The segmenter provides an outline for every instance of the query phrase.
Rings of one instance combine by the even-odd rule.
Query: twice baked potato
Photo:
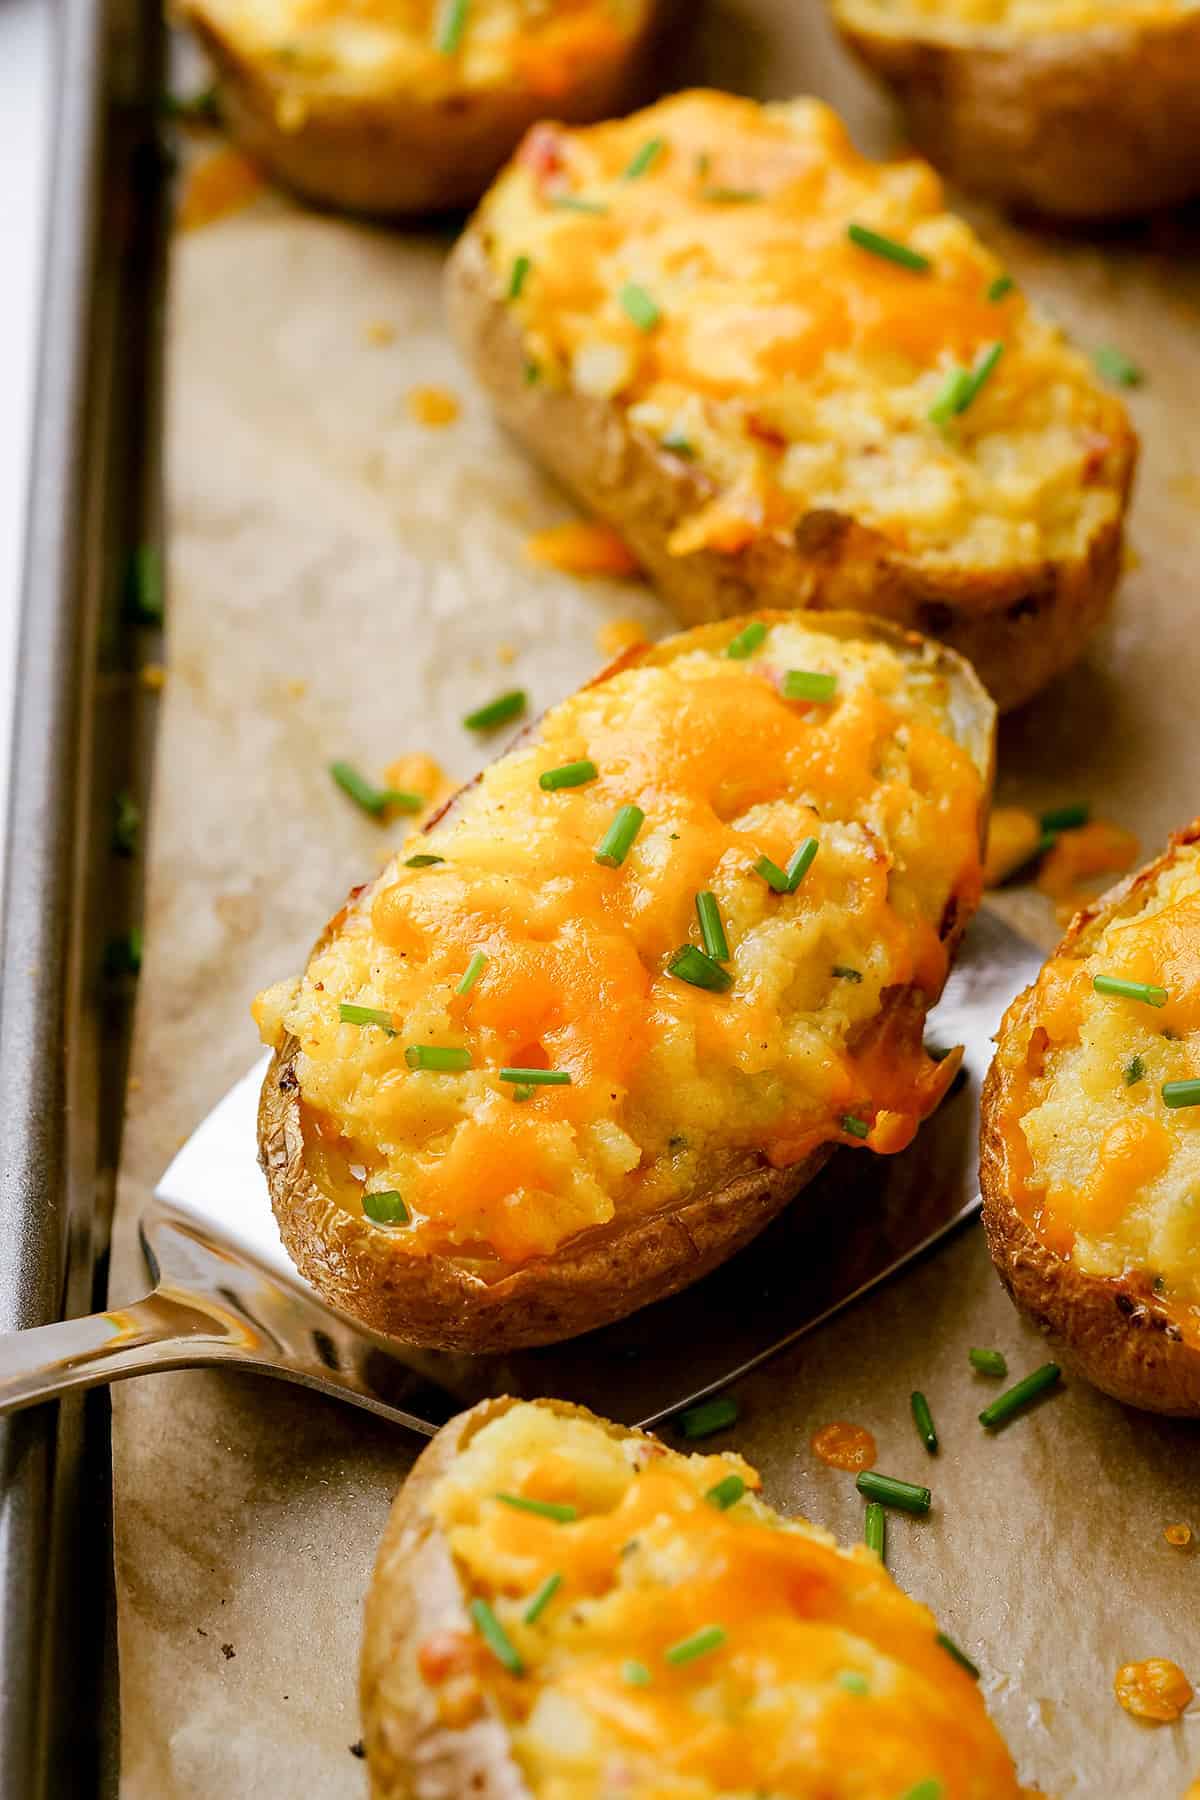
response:
[[[1014,1002],[1003,1022],[983,1096],[981,1180],[988,1247],[1015,1303],[1048,1332],[1085,1377],[1120,1400],[1158,1412],[1200,1416],[1200,957],[1200,820],[1176,836],[1162,855],[1078,915],[1037,982]]]
[[[847,44],[897,93],[914,144],[963,186],[1015,208],[1073,220],[1105,219],[1173,205],[1200,192],[1200,14],[1190,0],[831,0],[833,18]]]
[[[654,60],[674,0],[355,0],[183,0],[183,16],[199,36],[218,73],[220,107],[243,146],[272,173],[311,201],[346,210],[381,215],[413,215],[472,205],[533,122],[548,113],[579,121],[603,118],[647,98],[653,84]]]
[[[970,659],[1002,710],[1019,704],[1075,659],[1106,610],[1116,582],[1136,442],[1123,407],[1005,277],[1000,263],[943,204],[939,178],[920,161],[876,165],[857,155],[836,115],[815,100],[769,105],[698,91],[669,99],[631,119],[578,131],[539,125],[487,195],[450,261],[449,308],[458,339],[503,420],[585,507],[617,529],[685,624],[760,606],[861,608],[944,639]]]
[[[945,1648],[932,1614],[897,1588],[871,1549],[841,1549],[826,1531],[776,1514],[757,1496],[757,1473],[735,1453],[686,1456],[564,1403],[498,1399],[451,1420],[425,1450],[393,1506],[367,1602],[361,1672],[364,1739],[372,1800],[460,1800],[468,1794],[516,1800],[712,1800],[717,1795],[809,1796],[816,1800],[1018,1800],[1012,1760],[987,1715],[978,1685]]]
[[[348,900],[326,929],[303,976],[260,995],[256,1017],[275,1054],[261,1092],[260,1149],[284,1245],[328,1300],[382,1332],[429,1347],[488,1352],[565,1337],[619,1317],[696,1279],[758,1233],[840,1144],[899,1150],[943,1094],[958,1060],[930,1061],[921,1031],[980,890],[980,829],[989,791],[993,709],[970,669],[950,651],[863,616],[788,614],[720,623],[634,650],[549,714]]]

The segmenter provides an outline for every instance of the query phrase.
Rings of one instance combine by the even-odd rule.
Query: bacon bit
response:
[[[819,1429],[811,1438],[811,1448],[818,1457],[830,1467],[856,1473],[872,1467],[877,1459],[877,1446],[873,1435],[863,1427],[842,1421],[835,1421]]]
[[[539,193],[545,196],[550,183],[564,171],[561,139],[557,127],[545,122],[535,125],[527,134],[516,154],[516,162],[530,170]]]
[[[139,680],[143,688],[151,692],[160,692],[165,687],[167,672],[162,663],[152,662],[142,666],[139,672]]]
[[[417,1655],[418,1669],[422,1679],[429,1686],[440,1686],[454,1676],[473,1675],[477,1669],[475,1640],[466,1632],[450,1629],[444,1629],[435,1633],[419,1645]]]
[[[422,751],[403,754],[387,765],[384,771],[384,785],[389,788],[421,795],[426,801],[429,808],[439,805],[454,791],[456,785],[433,757]]]
[[[388,320],[378,319],[366,323],[363,328],[363,335],[366,343],[372,346],[382,347],[394,343],[397,334],[395,325]]]
[[[1180,1668],[1168,1659],[1152,1658],[1144,1661],[1124,1665],[1118,1670],[1114,1679],[1114,1691],[1120,1705],[1133,1716],[1154,1723],[1169,1723],[1177,1720],[1193,1698],[1192,1686]]]
[[[785,449],[788,441],[785,434],[760,420],[753,414],[746,416],[746,428],[749,436],[775,450]]]
[[[1123,875],[1139,861],[1140,849],[1138,839],[1131,833],[1109,821],[1096,820],[1081,827],[1062,832],[1042,863],[1035,886],[1055,903],[1056,915],[1065,923],[1096,891],[1095,877]]]
[[[410,417],[416,422],[427,427],[436,428],[445,426],[455,421],[459,416],[460,404],[456,395],[449,390],[435,386],[418,386],[409,390],[406,398]]]
[[[992,811],[989,822],[983,876],[985,888],[996,888],[1007,880],[1034,855],[1041,835],[1038,819],[1023,807],[1001,807]]]
[[[610,658],[614,658],[648,641],[646,631],[640,622],[632,618],[617,618],[603,623],[596,631],[595,642],[598,652]]]
[[[1174,1548],[1186,1548],[1191,1544],[1192,1533],[1190,1527],[1185,1523],[1169,1525],[1165,1528],[1163,1534],[1165,1541]]]
[[[265,180],[256,165],[240,151],[228,147],[214,152],[192,165],[188,173],[177,216],[180,230],[198,229],[244,208],[262,192]]]
[[[532,560],[565,573],[582,576],[636,577],[640,572],[639,566],[624,542],[614,530],[599,521],[573,521],[532,534],[526,541],[525,553]]]

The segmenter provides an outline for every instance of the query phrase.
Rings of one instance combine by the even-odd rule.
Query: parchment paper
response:
[[[429,749],[461,777],[480,755],[457,722],[468,706],[519,680],[539,706],[561,696],[603,661],[593,639],[604,620],[633,615],[662,632],[668,617],[639,585],[577,582],[529,566],[521,550],[528,531],[570,516],[567,505],[497,433],[443,335],[438,282],[448,237],[391,234],[304,213],[274,196],[176,242],[170,305],[170,670],[153,809],[147,945],[113,1280],[116,1301],[145,1290],[135,1218],[172,1151],[256,1054],[248,1004],[259,985],[299,967],[317,927],[353,879],[369,876],[391,841],[332,790],[325,764],[340,754],[375,772],[406,749]],[[1125,1659],[1169,1655],[1200,1681],[1200,1558],[1165,1545],[1163,1526],[1185,1520],[1200,1534],[1200,1431],[1122,1410],[1079,1383],[993,1441],[975,1423],[985,1387],[966,1367],[969,1344],[1001,1345],[1017,1373],[1045,1358],[998,1288],[978,1228],[742,1385],[738,1446],[764,1470],[769,1498],[855,1537],[862,1517],[851,1477],[822,1468],[807,1446],[813,1429],[837,1417],[871,1426],[885,1471],[932,1482],[936,1506],[927,1521],[890,1520],[890,1567],[983,1667],[986,1696],[1027,1777],[1057,1795],[1176,1797],[1200,1768],[1200,1706],[1175,1727],[1141,1727],[1115,1705],[1111,1675]],[[283,1384],[198,1372],[131,1382],[113,1394],[124,1800],[364,1793],[354,1685],[361,1603],[391,1494],[419,1447],[400,1430]],[[1004,728],[1000,795],[1038,804],[1082,796],[1139,832],[1148,851],[1199,808],[1200,675],[1194,566],[1200,520],[1200,264],[1178,219],[1097,245],[1032,236],[988,220],[1014,271],[1085,344],[1115,343],[1150,373],[1130,404],[1146,441],[1130,569],[1116,616],[1079,671]],[[831,42],[818,7],[762,1],[708,14],[700,41],[710,80],[770,95],[813,90],[842,106],[866,148],[886,144],[886,109]],[[437,432],[409,420],[404,395],[417,382],[449,385],[464,404],[459,423]],[[929,1394],[945,1448],[929,1464],[906,1415],[913,1386]],[[1056,936],[1043,902],[1017,902],[1025,928]],[[367,341],[380,322],[395,328],[392,344]]]

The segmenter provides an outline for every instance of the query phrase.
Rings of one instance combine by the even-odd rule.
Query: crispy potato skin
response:
[[[985,1082],[981,1105],[981,1185],[984,1223],[989,1250],[1003,1283],[1016,1305],[1050,1337],[1065,1359],[1097,1387],[1121,1401],[1153,1412],[1200,1418],[1200,1351],[1186,1343],[1162,1301],[1133,1275],[1110,1280],[1085,1273],[1052,1252],[1019,1216],[1013,1204],[1003,1123],[1013,1104],[1012,1081],[996,1056]],[[1111,918],[1138,912],[1144,894],[1173,860],[1178,847],[1200,842],[1199,818],[1174,837],[1164,853],[1076,915],[1055,954],[1087,954]],[[1026,990],[1010,1007],[997,1038],[999,1044],[1027,1018],[1033,990]]]
[[[735,555],[705,550],[682,557],[670,555],[666,543],[679,518],[712,497],[707,478],[630,425],[618,405],[568,389],[527,383],[521,335],[492,271],[478,226],[471,224],[457,245],[448,267],[448,305],[455,336],[504,423],[588,511],[608,522],[620,533],[683,624],[692,625],[764,607],[861,610],[940,639],[971,661],[1002,712],[1017,707],[1075,661],[1108,609],[1121,569],[1121,526],[1115,519],[1093,537],[1084,558],[990,571],[933,568],[899,551],[880,533],[833,509],[813,511],[789,534],[763,535]],[[1132,484],[1137,446],[1130,436],[1124,467],[1122,512]]]
[[[1018,211],[1077,221],[1122,217],[1176,204],[1200,191],[1200,121],[1195,97],[1200,71],[1200,15],[1151,26],[1115,23],[1036,36],[979,31],[978,41],[954,44],[877,28],[873,9],[835,0],[833,16],[843,38],[867,67],[890,86],[901,102],[913,142],[933,163],[966,188]]]
[[[694,1282],[752,1240],[814,1177],[833,1151],[824,1145],[802,1162],[782,1170],[762,1165],[677,1206],[580,1235],[547,1258],[534,1259],[491,1283],[446,1256],[408,1257],[369,1222],[342,1209],[309,1175],[295,1058],[300,1045],[290,1037],[274,1053],[261,1090],[258,1119],[259,1156],[284,1245],[295,1264],[329,1302],[381,1334],[422,1347],[473,1353],[491,1353],[561,1340],[625,1316]],[[992,782],[994,748],[989,705],[973,672],[949,651],[941,651],[948,678],[957,685],[973,723],[969,747],[983,768],[985,802],[979,828],[986,830],[986,801]],[[913,636],[874,618],[831,614],[820,626],[836,636],[915,642]],[[939,933],[952,956],[968,921],[951,907]],[[627,652],[596,678],[601,681],[657,650],[646,645]],[[907,988],[890,989],[884,1009],[899,1013],[918,998]],[[426,830],[456,804],[453,797],[426,826]]]
[[[272,174],[306,200],[331,209],[377,216],[417,216],[467,207],[477,199],[527,131],[548,110],[545,97],[524,89],[466,91],[432,101],[401,92],[336,92],[307,83],[292,69],[245,56],[204,9],[203,0],[190,0],[182,15],[201,41],[217,72],[221,109],[239,143]],[[555,98],[553,109],[575,123],[585,123],[628,110],[651,95],[657,58],[676,0],[659,0],[623,63],[595,65],[572,91]],[[301,109],[295,129],[283,128],[289,105]]]

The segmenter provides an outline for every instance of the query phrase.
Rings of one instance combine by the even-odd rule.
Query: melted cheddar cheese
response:
[[[1196,0],[837,0],[837,11],[882,31],[890,26],[905,34],[957,38],[991,27],[1006,34],[1047,35],[1060,32],[1168,23],[1196,13]]]
[[[632,430],[681,457],[705,491],[676,525],[668,548],[679,557],[701,549],[736,552],[761,532],[787,532],[807,512],[833,508],[875,528],[897,547],[948,565],[1022,564],[1074,552],[1121,509],[1119,466],[1129,429],[1120,403],[1098,389],[1082,361],[1013,287],[996,301],[987,296],[1003,267],[962,221],[944,211],[940,179],[919,160],[877,165],[859,155],[834,112],[812,99],[767,106],[725,95],[693,91],[626,119],[582,130],[538,125],[483,202],[479,221],[497,284],[523,334],[529,367],[542,382],[568,385],[621,407]],[[929,417],[953,372],[976,365],[995,343],[1004,350],[972,404],[947,426]],[[913,272],[850,241],[851,224],[888,236],[930,260],[928,272]]]
[[[788,1167],[831,1140],[899,1150],[943,1092],[956,1064],[929,1062],[920,1043],[924,1011],[946,976],[942,920],[978,903],[983,777],[963,739],[984,756],[930,649],[839,637],[779,614],[749,658],[724,653],[743,620],[702,628],[631,656],[628,665],[557,706],[416,842],[411,840],[335,920],[303,977],[260,995],[256,1014],[266,1043],[294,1036],[313,1178],[354,1212],[373,1191],[399,1192],[411,1218],[396,1235],[403,1249],[513,1264],[549,1252],[576,1233],[703,1192],[766,1159]],[[693,987],[667,970],[673,951],[700,938],[694,901],[704,889],[715,894],[730,948],[728,992]],[[595,847],[623,804],[640,806],[645,820],[621,867],[601,866]],[[765,855],[781,867],[809,835],[820,848],[795,893],[777,894],[753,867]],[[785,700],[780,680],[793,669],[834,674],[837,689],[828,703]],[[471,1066],[457,1073],[408,1067],[406,1048],[420,1044],[466,1051]],[[520,1088],[497,1077],[504,1066],[568,1071],[571,1085]],[[541,773],[587,758],[598,775],[583,786],[543,791]],[[379,1011],[390,1028],[342,1021],[342,1004]],[[465,996],[457,988],[477,951],[487,962]],[[911,1005],[885,1005],[896,987],[915,989]],[[406,864],[414,849],[443,860],[417,869]]]
[[[898,1800],[925,1781],[941,1800],[1016,1800],[1019,1790],[1011,1760],[986,1714],[978,1686],[938,1644],[935,1618],[897,1588],[871,1550],[841,1550],[829,1535],[799,1520],[783,1520],[756,1497],[757,1474],[736,1455],[681,1457],[644,1438],[612,1438],[596,1424],[523,1404],[482,1425],[433,1493],[429,1507],[449,1545],[466,1595],[489,1603],[522,1664],[521,1675],[505,1674],[488,1651],[479,1658],[479,1675],[506,1723],[513,1753],[536,1800],[707,1800],[716,1795],[783,1800]],[[510,1507],[497,1492],[573,1506],[576,1519],[562,1522]],[[691,1661],[671,1662],[670,1649],[714,1625],[724,1637]],[[734,1476],[746,1491],[724,1510],[705,1496]],[[561,1580],[531,1625],[524,1617],[531,1598],[552,1575]]]
[[[1164,1299],[1184,1330],[1200,1342],[1200,1108],[1168,1109],[1161,1096],[1163,1083],[1200,1078],[1200,851],[1186,845],[1144,893],[1136,910],[1113,918],[1086,956],[1059,956],[1047,964],[1035,986],[1018,1002],[1000,1053],[1014,1080],[1014,1105],[1008,1109],[1008,1149],[1019,1211],[1054,1249],[1093,1276],[1136,1275]],[[1094,976],[1110,975],[1167,989],[1165,1006],[1095,993]]]

